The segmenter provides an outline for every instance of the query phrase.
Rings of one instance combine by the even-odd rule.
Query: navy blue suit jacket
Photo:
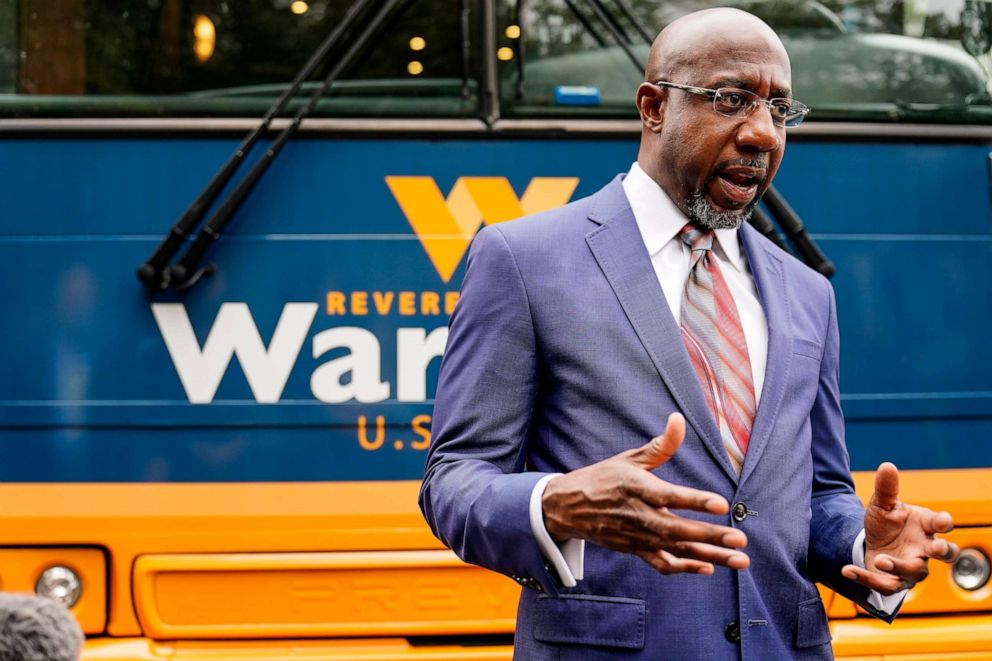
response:
[[[827,281],[745,225],[739,233],[768,323],[768,359],[764,384],[741,477],[731,467],[618,177],[598,193],[559,209],[483,229],[473,243],[440,374],[421,507],[434,533],[463,559],[514,577],[523,585],[515,641],[516,659],[746,659],[831,658],[830,634],[814,581],[823,581],[864,606],[868,590],[841,577],[839,568],[851,562],[852,545],[863,526],[863,507],[853,491],[838,391],[838,330],[833,292]],[[637,557],[586,544],[585,579],[565,590],[547,565],[531,531],[527,508],[533,485],[548,472],[568,472],[640,446],[662,431],[669,413],[680,410],[688,421],[685,441],[675,457],[655,472],[664,480],[722,494],[731,503],[743,503],[749,513],[745,520],[688,514],[743,529],[752,566],[746,572],[717,568],[715,576],[660,575]],[[741,640],[731,641],[724,630],[737,621]]]

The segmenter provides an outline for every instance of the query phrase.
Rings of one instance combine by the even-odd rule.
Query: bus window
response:
[[[733,0],[729,3],[689,0],[661,3],[629,1],[630,15],[614,10],[608,17],[584,0],[529,0],[519,11],[509,2],[501,17],[510,33],[520,35],[507,42],[513,53],[502,64],[503,112],[506,117],[576,115],[634,117],[633,92],[642,75],[627,51],[642,63],[650,46],[643,33],[653,36],[657,29],[683,14],[709,6],[730,4],[760,16],[780,34],[792,59],[794,95],[812,107],[811,120],[905,121],[947,123],[992,123],[990,80],[992,76],[992,4],[977,0],[909,0],[902,2],[818,0]]]
[[[74,116],[260,116],[343,17],[353,2],[338,0],[138,0],[109,2],[14,0],[0,4],[0,117]],[[477,112],[476,67],[463,47],[473,24],[443,0],[417,0],[393,18],[382,35],[370,43],[365,55],[334,86],[313,114],[360,117],[445,117],[474,116]],[[323,64],[295,102],[302,105],[330,69]]]

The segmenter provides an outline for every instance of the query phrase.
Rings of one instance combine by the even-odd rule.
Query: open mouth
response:
[[[720,205],[734,208],[753,202],[760,184],[765,180],[766,174],[765,169],[738,165],[734,165],[720,169],[714,179],[719,188],[716,201],[721,204],[724,200],[728,203]]]

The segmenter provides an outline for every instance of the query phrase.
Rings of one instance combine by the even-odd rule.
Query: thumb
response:
[[[898,470],[895,465],[889,462],[884,462],[878,467],[875,478],[874,493],[871,500],[871,504],[885,510],[890,510],[895,508],[898,503],[899,485],[899,475]]]
[[[679,448],[685,436],[685,421],[683,415],[677,412],[670,415],[667,422],[665,431],[660,435],[653,438],[647,443],[636,451],[633,456],[635,463],[645,470],[650,470],[662,465],[672,458]]]

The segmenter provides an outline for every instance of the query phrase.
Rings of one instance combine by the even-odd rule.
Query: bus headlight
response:
[[[990,562],[988,557],[980,550],[973,548],[966,548],[961,551],[952,568],[953,581],[960,587],[966,590],[973,591],[982,587],[988,582],[990,575]]]
[[[82,584],[78,575],[72,570],[63,566],[53,566],[43,571],[36,584],[36,593],[40,596],[49,598],[59,602],[67,608],[72,608],[78,601],[82,592]]]

